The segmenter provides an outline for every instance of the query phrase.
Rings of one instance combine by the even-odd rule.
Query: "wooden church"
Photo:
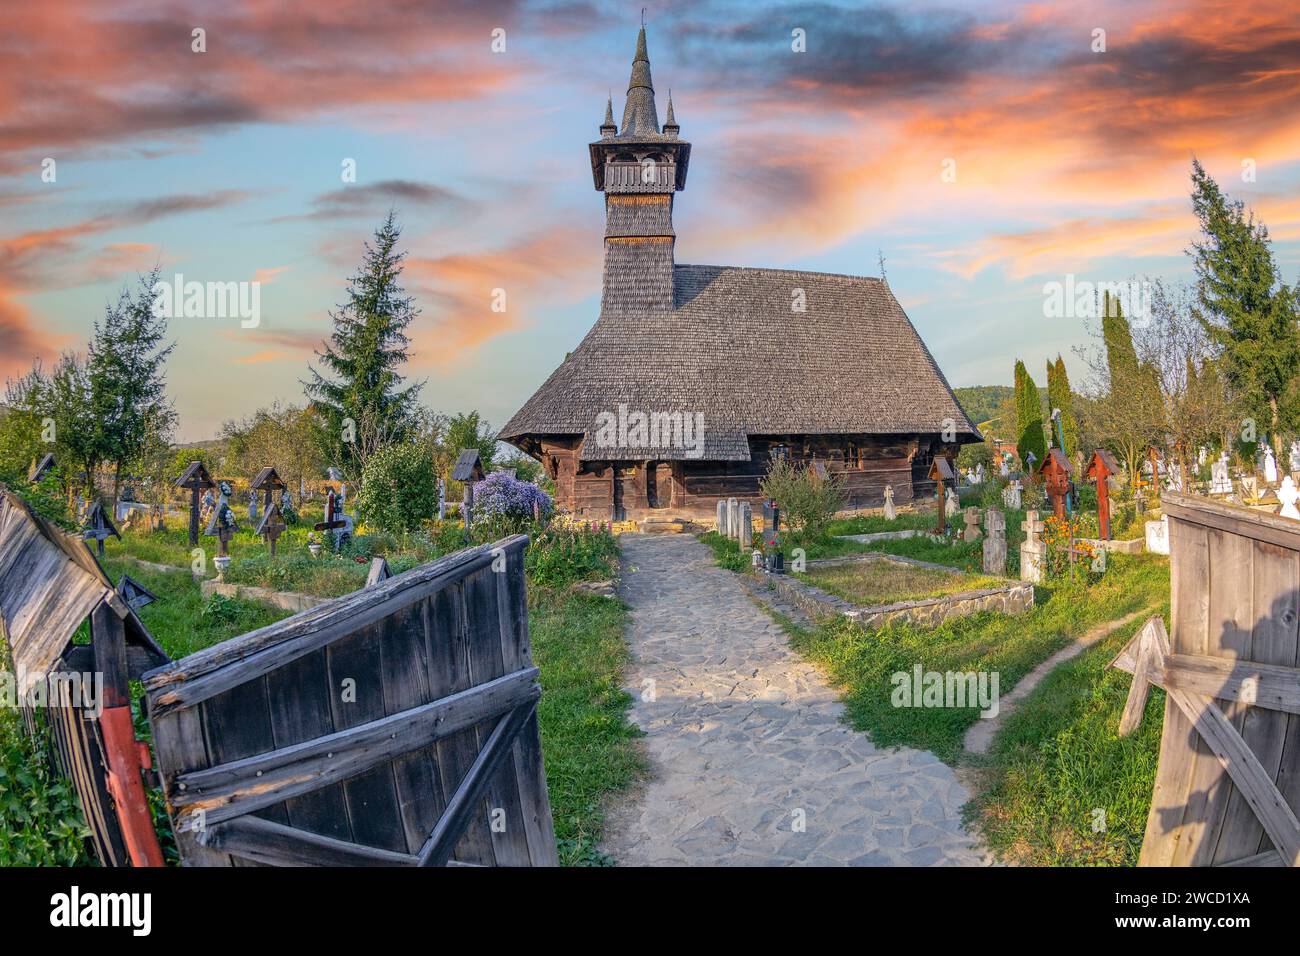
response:
[[[878,507],[889,484],[897,504],[935,494],[928,475],[934,456],[954,456],[960,444],[982,440],[886,282],[875,278],[789,270],[677,264],[674,257],[673,203],[686,184],[691,145],[681,139],[670,96],[663,127],[659,123],[643,27],[638,40],[621,124],[615,126],[611,102],[589,155],[595,188],[606,196],[602,307],[595,326],[502,430],[500,437],[541,461],[557,485],[557,505],[584,519],[711,518],[720,497],[761,501],[759,484],[774,454],[842,476],[850,508]]]

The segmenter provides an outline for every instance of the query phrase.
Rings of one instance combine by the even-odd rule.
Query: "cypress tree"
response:
[[[1046,453],[1041,397],[1037,387],[1021,360],[1017,360],[1015,367],[1017,426],[1017,450],[1022,463],[1028,471],[1030,465],[1028,457],[1031,452],[1034,457],[1034,467],[1041,465]]]
[[[1063,445],[1062,449],[1066,456],[1072,458],[1078,448],[1078,425],[1072,407],[1072,399],[1068,377],[1063,359],[1059,354],[1056,362],[1047,362],[1049,416],[1050,410],[1059,409],[1061,413],[1061,430],[1063,438]]]

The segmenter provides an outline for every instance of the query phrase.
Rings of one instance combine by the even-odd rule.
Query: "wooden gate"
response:
[[[1140,721],[1150,684],[1164,688],[1167,694],[1158,770],[1140,861],[1141,865],[1300,865],[1300,673],[1300,522],[1192,496],[1166,493],[1161,504],[1169,522],[1172,593],[1172,638],[1158,617],[1151,620],[1112,664],[1135,675],[1119,732],[1128,734]]]
[[[42,744],[55,769],[74,784],[90,836],[90,847],[103,866],[163,865],[145,794],[142,772],[148,768],[147,749],[134,738],[129,697],[130,683],[148,669],[168,660],[128,604],[116,591],[83,540],[62,531],[35,514],[18,496],[0,486],[0,638],[9,651],[26,729]],[[90,644],[74,644],[73,639],[89,618]]]
[[[523,559],[527,538],[523,535],[456,553],[145,674],[144,681],[164,791],[183,863],[190,865],[554,865],[558,862],[535,711],[540,691],[529,648]]]

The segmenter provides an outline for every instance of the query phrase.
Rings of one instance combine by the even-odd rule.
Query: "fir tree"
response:
[[[325,373],[310,367],[311,381],[304,383],[305,391],[323,420],[324,443],[338,465],[355,480],[359,476],[367,459],[384,446],[404,439],[418,416],[416,401],[423,382],[403,387],[404,377],[397,371],[408,359],[407,328],[419,312],[399,282],[406,253],[395,250],[401,233],[392,210],[375,233],[373,245],[367,241],[362,265],[350,280],[346,302],[330,315],[335,327],[329,343],[317,354]]]
[[[1266,226],[1245,209],[1242,201],[1230,201],[1197,160],[1193,160],[1192,204],[1203,235],[1190,252],[1194,260],[1200,318],[1221,357],[1220,368],[1228,382],[1240,396],[1243,414],[1267,427],[1277,455],[1281,456],[1279,428],[1294,426],[1296,413],[1296,381],[1300,366],[1300,330],[1297,326],[1297,291],[1280,282]]]
[[[119,490],[122,473],[140,460],[150,444],[168,438],[175,424],[175,413],[165,395],[164,364],[175,345],[162,345],[167,327],[166,316],[156,315],[154,306],[159,273],[158,269],[140,277],[137,294],[124,289],[115,304],[106,308],[104,319],[96,322],[87,353],[86,366],[93,420],[97,429],[101,461],[114,463],[114,500]]]

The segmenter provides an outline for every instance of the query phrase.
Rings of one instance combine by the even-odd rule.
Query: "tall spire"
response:
[[[612,93],[607,99],[607,103],[604,120],[599,129],[602,137],[611,137],[617,134],[617,127],[614,122],[612,111]]]
[[[638,36],[621,129],[621,136],[659,134],[659,128],[649,61],[647,52],[645,27],[641,26]]]
[[[675,138],[680,131],[680,127],[676,122],[674,114],[671,91],[670,89],[667,104],[667,113],[663,129],[664,134]]]

